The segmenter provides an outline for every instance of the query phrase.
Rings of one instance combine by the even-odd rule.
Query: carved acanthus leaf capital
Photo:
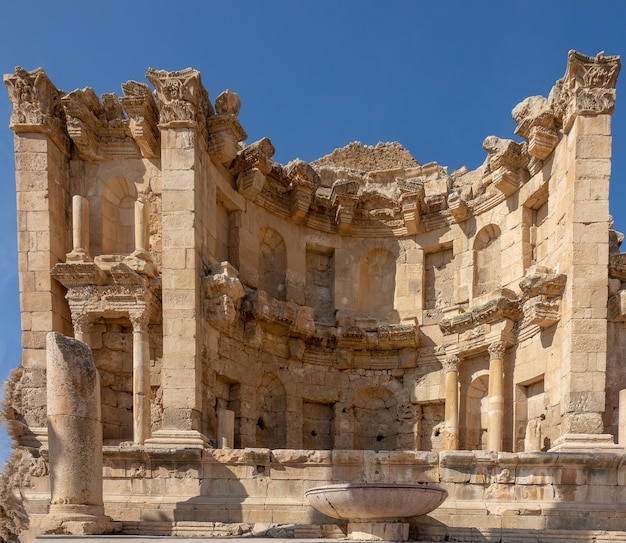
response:
[[[506,350],[506,344],[501,341],[495,341],[489,345],[488,350],[491,360],[496,359],[502,359]]]
[[[134,332],[149,332],[149,326],[150,316],[148,311],[144,308],[143,310],[133,311],[129,311],[129,318]]]
[[[603,52],[599,53],[594,58],[574,51],[570,51],[568,57],[568,65],[564,77],[557,81],[550,94],[549,101],[555,112],[557,119],[562,123],[564,131],[568,132],[576,115],[585,115],[612,114],[615,106],[615,88],[621,65],[619,56],[605,56]]]
[[[157,70],[150,68],[145,77],[154,85],[160,116],[160,124],[165,127],[190,127],[197,126],[206,137],[207,133],[206,125],[208,117],[213,114],[213,109],[210,103],[207,91],[202,84],[200,74],[197,70],[190,68],[183,70],[170,72],[163,70]]]
[[[41,67],[29,72],[18,66],[15,70],[15,74],[5,75],[3,79],[13,106],[13,110],[10,120],[10,127],[15,133],[36,132],[42,132],[53,140],[62,152],[69,156],[69,140],[66,134],[63,109],[60,101],[64,93],[55,87]]]
[[[444,358],[440,361],[445,372],[458,372],[460,361],[459,357],[455,355],[449,355]]]

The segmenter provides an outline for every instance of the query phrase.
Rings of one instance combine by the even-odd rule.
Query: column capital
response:
[[[557,119],[562,122],[564,132],[568,133],[577,115],[589,115],[612,114],[615,106],[615,88],[621,65],[619,56],[605,56],[603,52],[598,53],[594,58],[574,51],[570,51],[568,55],[568,63],[565,75],[557,81],[550,94],[549,101],[554,109]]]
[[[490,360],[497,359],[502,359],[506,350],[506,344],[501,341],[495,341],[489,345],[488,350],[490,356]]]
[[[441,363],[443,368],[446,373],[453,371],[458,373],[458,369],[460,362],[460,358],[456,355],[448,355],[442,359],[441,358]]]
[[[10,120],[10,128],[16,133],[43,133],[51,139],[65,155],[69,157],[69,139],[65,127],[65,120],[64,113],[61,103],[62,92],[58,90],[50,80],[43,69],[39,68],[30,72],[17,66],[14,74],[6,74],[3,79],[13,105],[13,109]]]
[[[149,332],[149,315],[147,311],[143,310],[141,311],[133,311],[129,312],[129,319],[133,328],[133,332]]]
[[[214,112],[206,90],[202,84],[200,74],[197,70],[190,68],[183,70],[169,72],[164,70],[157,70],[150,68],[145,76],[155,88],[159,112],[159,123],[162,128],[197,127],[208,139],[207,120]]]

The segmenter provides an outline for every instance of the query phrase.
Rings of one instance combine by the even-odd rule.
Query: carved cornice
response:
[[[61,283],[65,288],[69,289],[79,287],[95,285],[106,285],[107,277],[106,273],[93,262],[72,262],[70,263],[59,263],[54,266],[51,271],[51,276]]]
[[[229,166],[241,148],[239,143],[248,137],[237,118],[240,108],[241,102],[239,96],[230,90],[226,90],[219,95],[215,102],[216,115],[211,116],[208,121],[209,137],[209,151],[222,165]]]
[[[483,143],[483,147],[488,153],[487,170],[488,177],[496,188],[502,192],[506,196],[510,196],[518,190],[522,182],[521,171],[527,167],[529,157],[527,153],[526,145],[517,143],[512,140],[498,138],[494,136],[488,136]]]
[[[339,348],[356,350],[374,348],[384,350],[406,348],[414,348],[419,346],[419,326],[416,322],[412,324],[380,324],[376,322],[369,326],[354,324],[350,326],[340,326],[327,332],[326,337],[329,341],[329,345]]]
[[[316,191],[320,184],[320,178],[316,171],[307,163],[299,159],[297,159],[288,163],[284,170],[285,174],[289,182],[291,190],[291,217],[297,224],[301,223],[309,209],[314,198]]]
[[[533,268],[519,283],[521,291],[520,299],[523,304],[523,312],[524,316],[521,324],[522,328],[531,325],[537,325],[541,328],[546,328],[557,323],[560,318],[561,297],[564,291],[567,278],[565,274],[558,274],[544,268]]]
[[[503,319],[514,321],[518,320],[521,316],[520,304],[514,293],[506,288],[495,292],[492,299],[485,303],[470,309],[470,310],[450,318],[442,319],[439,324],[441,330],[443,331],[444,335],[457,334],[482,324],[492,324]]]
[[[61,98],[65,94],[53,85],[43,69],[39,68],[29,72],[18,66],[15,70],[15,74],[4,75],[3,82],[7,88],[13,108],[9,126],[16,133],[40,132],[49,137],[65,155],[69,157],[69,139],[65,127],[64,113],[61,104]]]
[[[554,111],[549,105],[547,99],[541,96],[534,96],[528,98],[519,104],[513,109],[512,114],[514,119],[518,124],[515,133],[528,141],[528,153],[533,157],[540,160],[545,160],[554,149],[558,141],[558,137],[555,119]]]
[[[159,112],[151,92],[147,84],[134,81],[129,81],[121,85],[125,97],[121,99],[124,110],[128,116],[130,133],[133,138],[141,150],[144,157],[153,158],[160,156],[160,132],[158,129]]]
[[[255,168],[266,176],[272,169],[271,158],[276,151],[269,138],[265,137],[260,140],[253,143],[238,152],[229,169],[231,175],[236,176],[241,173],[248,171]]]
[[[310,338],[315,334],[315,325],[312,308],[294,303],[276,300],[264,291],[260,290],[254,290],[244,297],[242,304],[242,310],[255,320],[271,328],[276,327],[285,331],[292,337]]]
[[[552,298],[563,295],[567,278],[566,274],[559,274],[545,270],[543,271],[534,271],[529,273],[520,281],[519,286],[522,292],[522,300],[527,300],[539,296],[543,296],[546,298]]]
[[[200,73],[196,69],[188,68],[184,70],[170,72],[163,70],[157,70],[150,68],[146,74],[146,78],[154,86],[159,110],[159,122],[161,128],[190,128],[197,127],[207,140],[208,139],[207,120],[214,113],[206,90],[202,84]]]
[[[574,51],[570,51],[568,57],[568,64],[564,77],[557,81],[550,94],[549,101],[555,112],[557,120],[562,124],[564,132],[568,133],[576,116],[583,115],[612,114],[615,106],[615,88],[621,65],[619,56],[605,56],[603,52],[599,53],[594,58]]]
[[[468,219],[470,215],[470,210],[468,205],[466,201],[462,199],[461,195],[457,192],[452,192],[448,197],[447,204],[449,209],[455,220],[455,222],[460,223]]]

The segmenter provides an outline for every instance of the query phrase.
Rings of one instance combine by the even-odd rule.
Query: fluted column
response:
[[[503,390],[504,386],[503,359],[506,348],[503,342],[493,342],[488,349],[490,358],[489,371],[488,406],[488,426],[487,430],[488,446],[488,450],[501,451],[503,446],[503,426],[504,404]]]
[[[459,359],[456,355],[452,355],[445,358],[442,362],[445,373],[445,419],[444,446],[445,450],[458,450],[459,421],[459,416],[458,411],[459,407],[458,392],[458,373]]]
[[[150,385],[150,359],[149,344],[148,317],[145,311],[140,313],[130,314],[130,318],[133,328],[133,440],[135,444],[142,444],[151,436]]]

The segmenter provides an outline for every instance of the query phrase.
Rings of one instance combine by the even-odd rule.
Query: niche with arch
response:
[[[131,254],[135,249],[134,243],[135,239],[135,203],[137,199],[137,192],[133,183],[122,177],[117,177],[108,182],[104,189],[102,197],[102,253],[106,255],[120,254],[125,255]]]
[[[473,296],[476,297],[488,294],[501,287],[501,259],[500,236],[501,232],[498,226],[490,223],[479,231],[474,241],[475,260],[474,271],[474,275]]]
[[[397,420],[397,401],[392,392],[383,387],[372,387],[363,390],[356,395],[352,403],[352,412],[354,420],[354,450],[395,450],[397,446],[398,425]]]
[[[280,234],[271,228],[264,228],[260,234],[259,261],[258,279],[259,289],[266,291],[269,295],[280,301],[286,301],[286,277],[287,255],[285,242]]]
[[[359,310],[366,315],[373,318],[383,319],[395,322],[394,315],[395,282],[396,278],[396,260],[392,252],[383,248],[376,248],[368,251],[361,257],[359,269]]]
[[[256,408],[257,412],[256,429],[256,447],[271,448],[286,448],[286,413],[287,409],[285,388],[279,379],[270,373],[266,373],[259,378],[256,387]]]
[[[471,382],[467,392],[465,424],[465,449],[470,450],[483,450],[487,448],[488,408],[488,397],[489,375],[487,373],[478,376]]]

